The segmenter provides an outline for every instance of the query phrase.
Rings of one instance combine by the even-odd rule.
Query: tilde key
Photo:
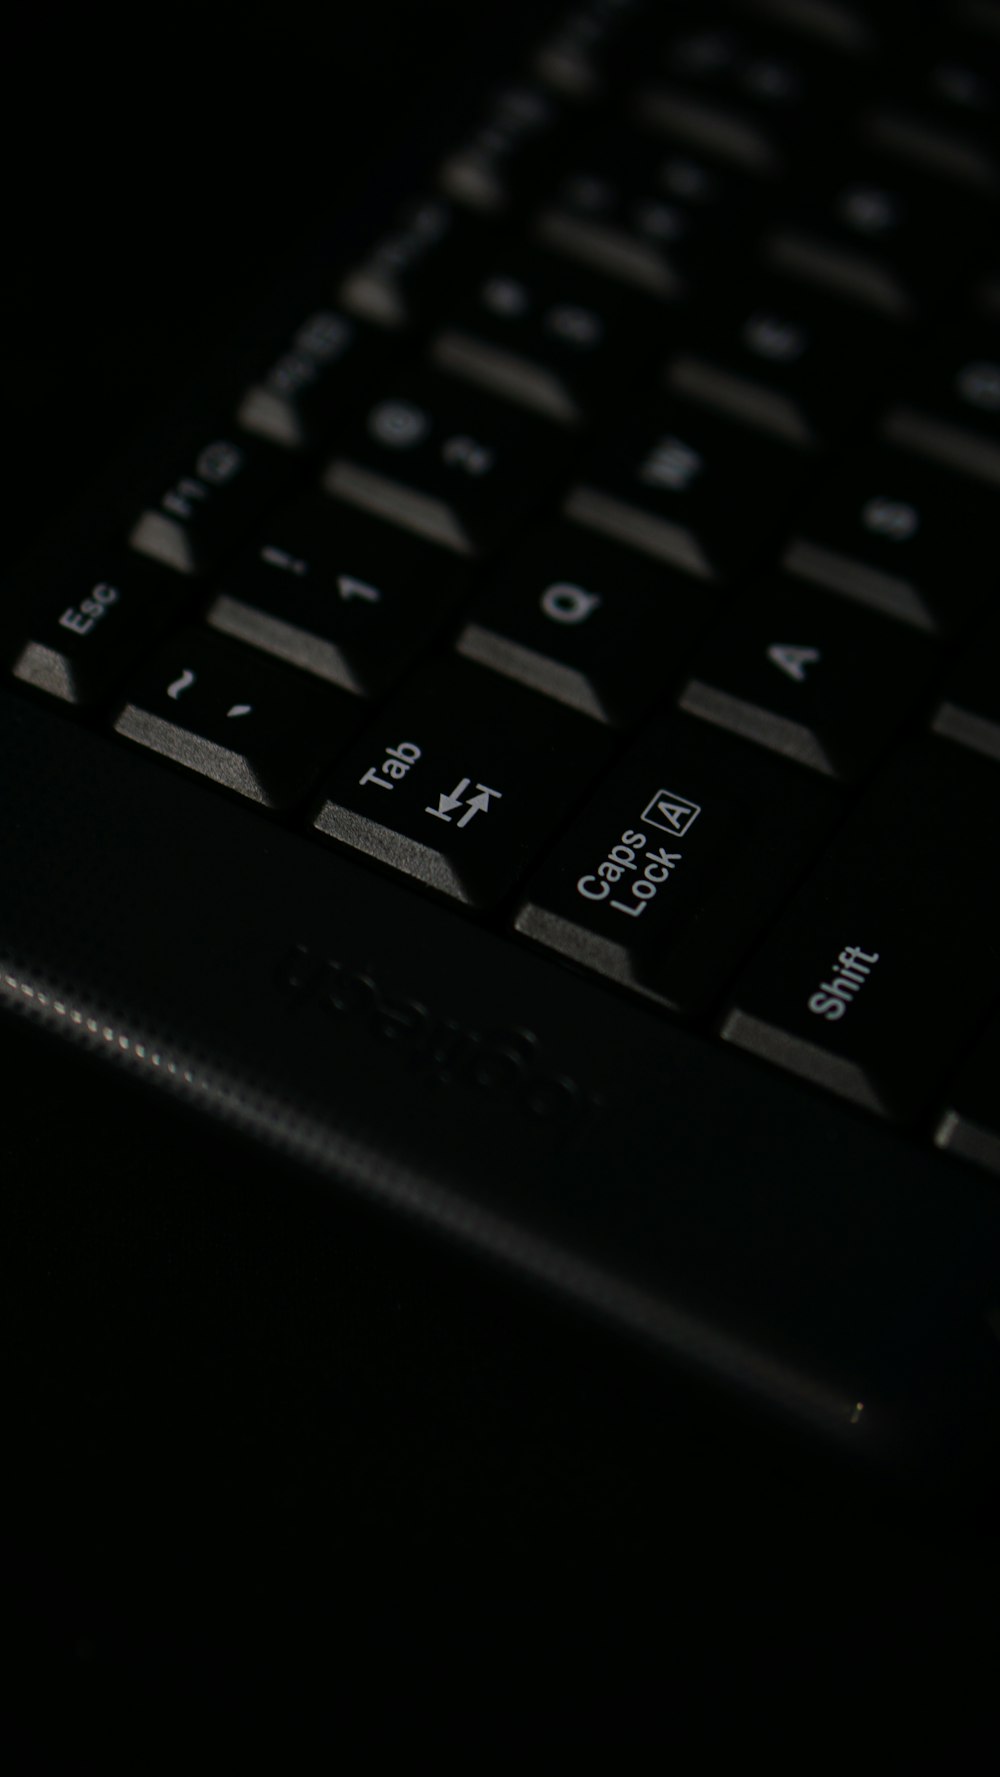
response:
[[[338,765],[314,824],[319,830],[444,893],[474,905],[491,906],[503,897],[583,792],[609,752],[605,730],[537,694],[469,663],[455,660],[430,669],[382,712]]]
[[[114,724],[116,732],[168,759],[270,808],[287,808],[303,797],[356,722],[356,702],[346,694],[241,642],[193,627],[172,637],[126,687],[126,698]]]

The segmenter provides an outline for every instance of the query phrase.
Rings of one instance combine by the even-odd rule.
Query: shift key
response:
[[[725,1038],[875,1112],[907,1122],[929,1116],[958,1054],[976,1034],[1000,988],[997,908],[1000,904],[1000,855],[994,841],[995,812],[1000,783],[998,767],[947,742],[925,739],[898,755],[871,790],[739,980],[721,1030]]]

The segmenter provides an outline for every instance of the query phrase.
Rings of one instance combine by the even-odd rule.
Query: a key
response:
[[[605,446],[601,445],[564,501],[563,512],[575,522],[629,544],[700,578],[723,581],[748,568],[777,530],[802,478],[803,458],[792,448],[735,429],[692,404],[670,399],[656,412],[617,428]]]
[[[717,624],[695,658],[693,671],[679,698],[681,708],[824,774],[849,780],[866,770],[893,737],[931,679],[937,663],[936,651],[924,637],[900,629],[893,622],[811,588],[776,584],[740,600]]]
[[[600,786],[591,802],[530,881],[515,920],[516,930],[582,965],[686,1014],[702,1013],[716,1001],[736,965],[816,850],[841,805],[836,791],[806,773],[684,717],[660,724]]]
[[[665,697],[688,656],[693,637],[703,629],[715,604],[706,589],[633,551],[563,523],[529,540],[506,561],[490,589],[473,610],[457,641],[459,652],[601,721],[623,726],[634,723],[657,694]]]
[[[644,124],[768,178],[785,171],[799,143],[817,124],[822,111],[831,109],[831,88],[823,59],[810,47],[752,25],[735,28],[714,22],[694,21],[669,34],[662,55],[662,78],[642,86],[635,100],[636,113]],[[834,92],[841,105],[851,82],[852,68],[839,68]]]
[[[982,223],[976,208],[926,182],[872,151],[853,153],[827,173],[817,175],[799,201],[782,209],[762,240],[762,255],[773,268],[890,318],[907,321],[920,316],[959,280]]]
[[[463,568],[458,559],[319,493],[274,516],[252,548],[234,562],[206,613],[211,626],[355,693],[370,694],[387,688],[414,650],[431,635],[462,590]]]
[[[994,618],[969,644],[948,674],[941,698],[932,717],[933,732],[1000,761],[1000,619]]]
[[[7,639],[4,651],[18,679],[74,705],[91,705],[103,699],[139,654],[183,612],[191,594],[178,577],[157,565],[120,550],[95,559],[89,572],[85,567],[65,568],[19,588],[14,610],[5,620]]]
[[[783,565],[793,573],[920,629],[950,633],[960,630],[991,588],[995,524],[991,501],[978,489],[943,470],[935,470],[900,452],[875,447],[837,469],[798,518],[795,532],[784,553]]]
[[[287,483],[290,464],[288,453],[271,444],[234,433],[207,437],[178,468],[177,476],[145,508],[130,533],[129,547],[185,575],[206,574],[243,542],[248,528],[267,506],[274,503]]]
[[[466,295],[446,310],[445,322],[431,341],[430,356],[440,368],[562,424],[572,426],[582,423],[621,392],[649,347],[649,316],[643,305],[604,280],[537,250],[519,249],[491,258]]]
[[[892,155],[978,193],[994,197],[1000,189],[1000,155],[996,146],[1000,117],[1000,53],[978,35],[957,32],[947,35],[935,28],[926,49],[900,59],[890,78],[889,91],[865,112],[859,126],[862,133]]]
[[[120,734],[269,808],[282,808],[299,802],[356,723],[356,701],[234,640],[203,630],[191,629],[178,634],[143,668],[129,688],[114,725]]]
[[[384,343],[354,320],[333,309],[317,309],[293,332],[285,347],[244,394],[236,416],[243,429],[293,450],[320,444],[350,410],[350,404],[376,367],[384,364]]]
[[[525,870],[548,835],[559,825],[608,755],[607,735],[596,724],[477,666],[456,659],[431,668],[389,705],[346,754],[328,785],[315,824],[319,830],[460,901],[484,907],[499,902]]]
[[[666,386],[795,445],[810,449],[832,442],[863,412],[900,343],[898,332],[877,318],[831,300],[789,279],[757,279],[712,306],[710,318],[699,327],[697,314],[683,346],[667,361]]]
[[[904,394],[890,406],[882,425],[884,435],[895,444],[996,486],[1000,481],[1000,318],[989,323],[967,317],[960,326],[945,330],[937,337],[925,341],[917,365],[908,378]]]
[[[1000,1094],[996,1088],[1000,1076],[1000,1020],[994,1020],[967,1060],[962,1063],[944,1095],[944,1107],[935,1132],[936,1144],[944,1150],[1000,1173]]]
[[[447,197],[474,212],[494,216],[510,211],[537,183],[563,141],[565,108],[552,92],[534,82],[526,81],[506,86],[493,95],[478,126],[446,156],[438,170],[438,183]]]
[[[1000,899],[1000,857],[993,837],[997,766],[942,741],[930,740],[899,753],[878,780],[738,981],[722,1036],[880,1114],[910,1120],[931,1114],[940,1087],[964,1044],[975,1034],[1000,989],[1000,954],[996,942],[996,912]]]
[[[444,377],[423,376],[376,401],[323,474],[327,492],[461,554],[481,554],[504,540],[546,493],[549,478],[558,474],[562,460],[560,436],[547,421],[536,420]]]
[[[386,330],[413,330],[436,311],[457,263],[466,263],[470,251],[475,252],[475,226],[442,197],[434,195],[407,204],[378,239],[342,276],[336,291],[338,303],[351,314]]]

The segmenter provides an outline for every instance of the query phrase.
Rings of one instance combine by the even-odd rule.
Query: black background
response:
[[[476,1763],[497,1751],[539,1761],[595,1748],[618,1769],[649,1756],[687,1770],[774,1744],[809,1769],[834,1735],[859,1758],[889,1752],[903,1769],[978,1769],[995,1727],[997,1541],[991,1509],[956,1498],[906,1506],[694,1394],[630,1348],[445,1248],[298,1181],[11,1025],[0,1028],[4,1112],[2,1216],[6,1502],[0,1539],[9,1625],[7,1732],[16,1770],[105,1771],[111,1762],[236,1765],[255,1747],[296,1767],[315,1748],[354,1760],[388,1746],[416,1760],[442,1742]],[[300,235],[422,101],[443,67],[460,83],[498,21],[502,41],[517,8],[367,4],[324,19],[303,6],[133,10],[16,7],[10,32],[7,249],[1,353],[10,545],[43,520],[122,431],[155,405]]]

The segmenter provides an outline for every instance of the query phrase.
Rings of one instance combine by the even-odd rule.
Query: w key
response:
[[[736,428],[688,403],[671,400],[620,428],[598,451],[564,501],[563,513],[576,523],[626,543],[704,580],[726,580],[746,569],[769,542],[796,493],[803,474],[803,456],[788,446]]]

